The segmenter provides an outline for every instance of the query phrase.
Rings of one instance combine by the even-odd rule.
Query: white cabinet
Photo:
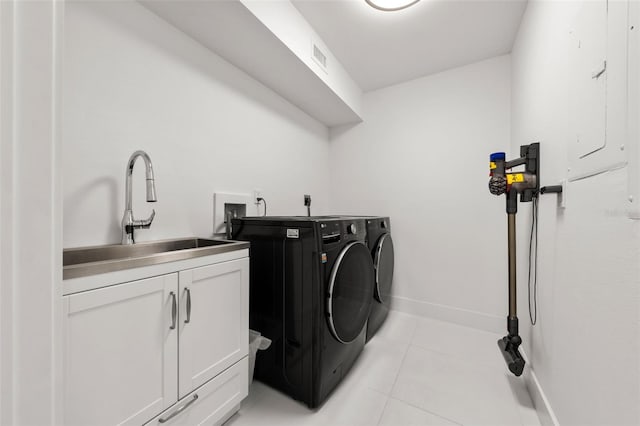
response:
[[[180,343],[179,348],[180,398],[184,397],[195,388],[200,386],[248,354],[248,287],[238,283],[248,282],[249,266],[247,260],[237,260],[179,272],[180,293]]]
[[[181,400],[181,403],[167,410],[147,424],[152,425],[160,425],[169,426],[184,425],[192,426],[205,424],[210,425],[219,424],[228,418],[230,413],[242,400],[247,395],[248,373],[248,358],[244,358],[208,382],[203,386]]]
[[[248,312],[249,260],[246,256],[235,260],[216,262],[216,256],[211,256],[209,265],[182,270],[185,265],[177,261],[175,272],[149,278],[129,281],[64,296],[64,425],[139,425],[155,421],[165,424],[210,424],[225,419],[248,393],[247,361],[248,349]],[[170,415],[171,422],[160,421]]]
[[[176,294],[178,274],[171,274],[67,296],[64,300],[65,372],[65,396],[64,425],[111,425],[116,424],[139,425],[176,402],[178,329],[171,329],[172,294]]]

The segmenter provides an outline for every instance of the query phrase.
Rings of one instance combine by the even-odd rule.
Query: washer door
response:
[[[346,344],[355,340],[361,332],[365,326],[370,312],[373,294],[373,289],[371,285],[375,278],[372,259],[369,251],[365,245],[360,242],[353,242],[344,247],[338,256],[330,276],[327,298],[327,314],[329,326],[332,334],[340,342]]]
[[[390,301],[391,288],[392,284],[394,267],[394,253],[393,242],[390,234],[386,233],[379,238],[374,249],[375,286],[374,296],[378,302],[388,305]]]

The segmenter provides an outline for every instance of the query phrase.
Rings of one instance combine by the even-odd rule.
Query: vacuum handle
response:
[[[499,348],[509,370],[517,377],[522,375],[525,365],[525,361],[518,349],[522,341],[518,329],[517,306],[516,281],[516,228],[515,213],[508,213],[508,246],[509,280],[509,314],[507,318],[507,326],[508,334],[498,341]]]
[[[516,318],[517,316],[516,269],[516,213],[510,213],[507,215],[508,221],[508,265],[509,289],[508,293],[509,301],[509,318]]]

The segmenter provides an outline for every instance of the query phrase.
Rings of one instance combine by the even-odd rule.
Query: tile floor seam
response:
[[[442,419],[452,423],[460,426],[464,426],[463,424],[459,422],[432,411],[420,407],[410,402],[391,396],[389,398],[407,405],[426,413],[428,413]]]
[[[383,408],[376,424],[377,425],[379,426],[382,421],[384,417],[385,412],[389,404],[389,400],[392,398],[389,396],[388,395]]]
[[[411,333],[408,344],[410,345],[413,341],[417,332],[418,326],[419,317],[415,317],[416,319],[415,324]]]
[[[388,402],[391,397],[387,394],[377,389],[375,389],[365,384],[364,388],[370,391],[378,394],[385,397],[385,403],[383,408],[380,412],[379,418],[375,424],[379,425],[382,419],[384,414],[384,410],[385,410],[388,404]]]
[[[375,392],[385,396],[390,396],[394,385],[400,372],[403,362],[409,347],[409,344],[405,343],[401,343],[389,341],[389,343],[395,344],[399,344],[405,347],[404,350],[401,362],[399,364],[396,372],[394,376],[394,381],[390,388],[388,392],[384,392],[378,388],[376,388],[370,384],[364,384],[364,388]],[[360,356],[351,368],[346,377],[356,374],[357,376],[357,364],[363,360]]]
[[[407,357],[411,344],[408,344],[405,349],[400,366],[395,376],[394,381],[390,389],[389,398],[393,393],[393,391],[396,386],[400,373],[401,372]]]
[[[413,405],[406,402],[393,397],[392,396],[402,369],[407,357],[411,343],[406,345],[404,354],[392,386],[391,385],[390,393],[381,416],[377,424],[380,425],[386,409],[389,403],[389,400],[392,399],[405,403],[405,404],[413,406]],[[414,327],[414,333],[417,328],[418,327]],[[412,334],[411,340],[414,338]]]
[[[394,395],[394,391],[396,387],[396,383],[394,383],[390,397],[395,400],[404,403],[413,407],[430,413],[459,425],[466,426],[461,420],[457,421],[438,413],[430,411],[411,402]],[[440,355],[443,356],[453,356],[450,354],[424,348],[422,347],[411,344],[408,349],[403,360],[403,367],[406,360],[406,358],[411,348]],[[429,386],[433,391],[447,396],[451,398],[455,398],[459,397],[458,393],[454,391],[441,392],[435,387]],[[523,424],[522,417],[519,409],[516,408],[514,411],[521,425]],[[511,424],[504,424],[504,426],[515,426],[517,423]],[[503,425],[497,422],[494,426]],[[400,374],[397,375],[396,382],[400,375]],[[496,400],[503,398],[499,397]],[[456,359],[460,361],[460,358]]]
[[[418,345],[412,343],[408,346],[412,346],[415,348],[429,352],[455,358],[453,359],[461,360],[462,358],[454,354],[431,348]],[[481,366],[489,367],[487,366],[493,367],[489,362],[485,362],[481,361],[478,363],[483,365]]]
[[[410,345],[407,349],[407,353],[405,355],[402,362],[400,371],[401,371],[409,351],[412,347],[419,350],[435,353],[441,355],[450,356],[451,354],[444,353],[436,351],[429,350],[415,345]],[[390,397],[394,399],[420,409],[423,411],[429,411],[421,408],[414,404],[410,402],[395,396],[393,396],[393,390],[395,389],[396,383],[399,377],[400,372],[399,372],[394,383]],[[447,391],[449,392],[443,392],[444,394],[453,396],[457,396],[457,394],[453,392]],[[430,386],[428,387],[434,391],[437,391],[437,389]],[[454,423],[461,424],[455,421],[454,421]],[[437,416],[445,418],[440,415]]]
[[[457,323],[455,322],[448,321],[434,317],[411,314],[401,311],[395,311],[403,314],[409,316],[413,317],[420,320],[424,320],[433,321],[437,323],[441,323],[446,325],[450,325],[484,333],[493,334],[498,336],[502,333],[487,330]]]

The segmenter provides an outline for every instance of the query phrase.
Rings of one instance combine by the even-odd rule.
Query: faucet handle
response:
[[[154,209],[148,219],[142,220],[134,220],[133,223],[133,227],[136,228],[148,228],[150,227],[155,216],[155,209]]]

